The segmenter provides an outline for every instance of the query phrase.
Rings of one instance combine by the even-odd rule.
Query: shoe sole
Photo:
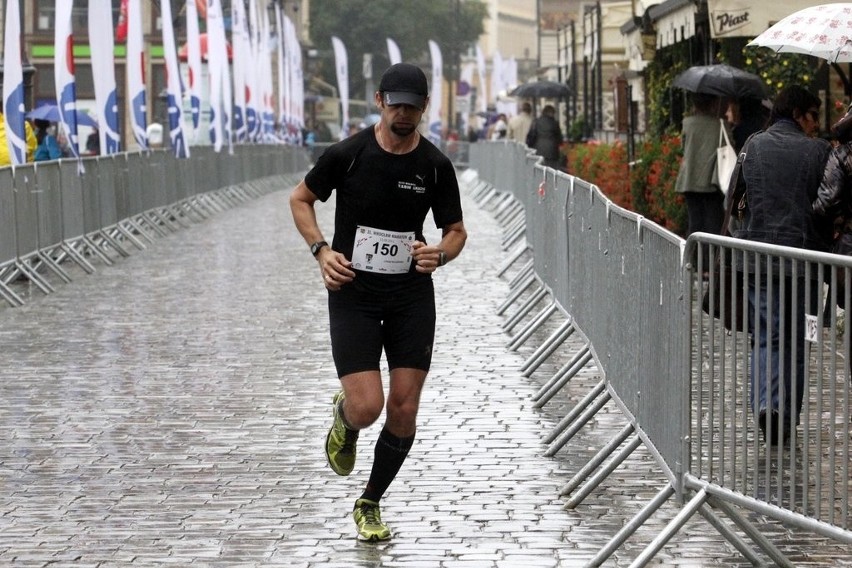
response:
[[[392,535],[387,535],[389,536],[383,538],[377,535],[364,536],[360,532],[358,535],[358,540],[361,542],[381,542],[389,540],[392,538]]]

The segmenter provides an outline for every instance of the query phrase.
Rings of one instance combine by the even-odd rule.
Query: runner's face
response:
[[[386,105],[381,101],[381,97],[377,95],[382,113],[382,120],[387,128],[392,132],[398,136],[403,137],[410,135],[415,131],[421,120],[424,111],[414,106],[402,104],[400,105]]]

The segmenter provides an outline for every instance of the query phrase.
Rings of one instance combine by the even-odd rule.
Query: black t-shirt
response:
[[[431,209],[436,227],[441,228],[463,220],[458,183],[452,162],[430,142],[422,137],[417,147],[407,154],[399,155],[387,152],[378,145],[373,128],[367,128],[328,148],[305,178],[306,186],[324,203],[336,189],[335,229],[332,248],[342,253],[351,261],[357,227],[362,226],[394,232],[414,232],[417,240],[424,241],[423,224],[427,213]],[[414,279],[431,276],[416,272],[413,261],[407,274],[383,274],[356,270],[355,289],[382,293],[395,290]]]

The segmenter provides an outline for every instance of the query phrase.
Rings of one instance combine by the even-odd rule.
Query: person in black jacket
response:
[[[754,135],[748,143],[746,156],[742,164],[742,173],[745,183],[746,208],[742,222],[734,232],[735,237],[774,245],[824,251],[828,248],[828,237],[812,206],[817,194],[831,147],[826,141],[815,137],[819,127],[820,99],[799,85],[782,89],[776,98],[767,129]],[[766,443],[786,443],[799,420],[805,389],[805,347],[806,279],[811,279],[810,290],[815,291],[819,284],[800,262],[795,268],[795,284],[793,260],[759,254],[754,262],[744,267],[749,273],[749,312],[748,331],[752,334],[750,400]]]
[[[814,212],[831,223],[833,231],[831,252],[844,255],[852,255],[852,105],[847,112],[832,128],[832,133],[838,143],[829,156],[819,190],[813,204]],[[836,289],[837,305],[842,308],[846,308],[845,276],[843,268],[838,268],[836,281],[830,283]]]
[[[850,184],[852,180],[852,105],[847,112],[832,128],[832,133],[839,144],[829,154],[821,184],[813,204],[814,212],[831,222],[834,230],[833,241],[838,252],[845,254],[852,253],[852,188]]]
[[[561,164],[559,148],[563,140],[562,132],[558,122],[555,117],[555,108],[551,105],[546,105],[542,110],[541,116],[536,119],[531,126],[527,136],[526,144],[544,158],[544,165],[556,169],[563,169]]]

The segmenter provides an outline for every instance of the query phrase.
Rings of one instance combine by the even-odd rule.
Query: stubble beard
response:
[[[400,137],[406,137],[412,134],[416,130],[416,126],[400,126],[395,124],[391,124],[390,127],[391,132]]]

